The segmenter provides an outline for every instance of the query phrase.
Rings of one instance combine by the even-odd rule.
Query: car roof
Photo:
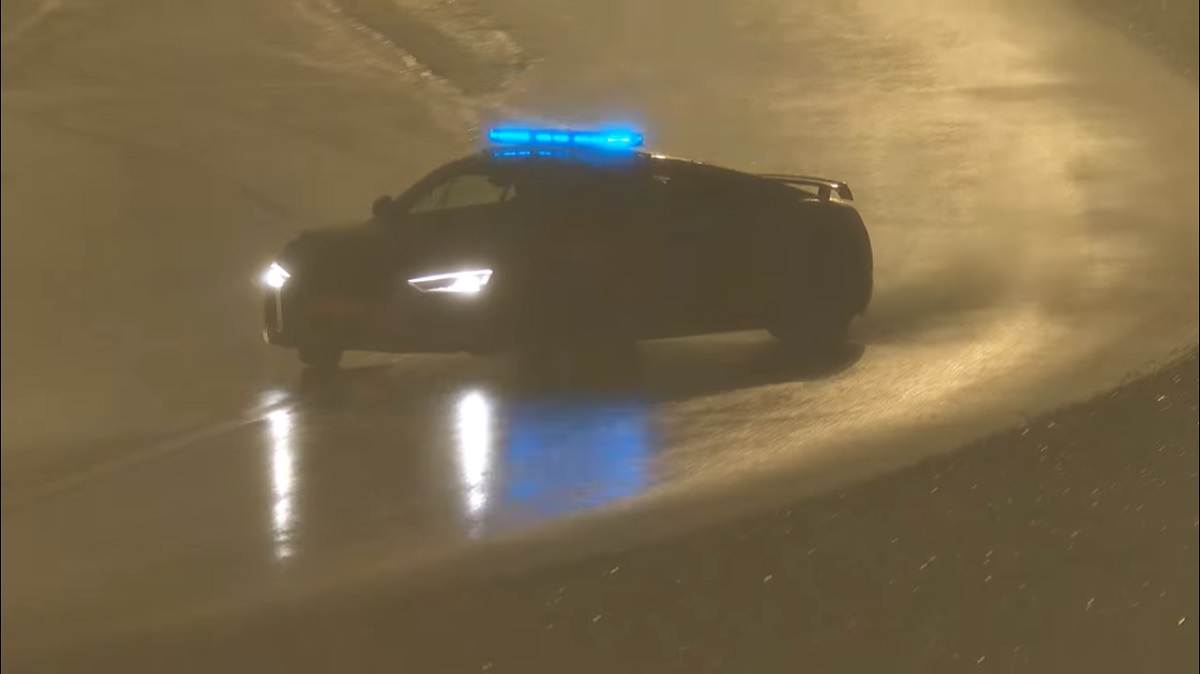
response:
[[[502,148],[484,149],[459,161],[484,167],[493,167],[517,165],[542,168],[551,171],[564,165],[615,171],[629,170],[642,171],[671,176],[694,175],[735,180],[760,180],[757,176],[739,171],[698,161],[637,150],[601,150],[581,148],[558,149],[541,146],[507,146]]]

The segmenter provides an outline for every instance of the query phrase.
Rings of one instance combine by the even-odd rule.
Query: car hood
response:
[[[362,223],[307,230],[303,232],[285,248],[279,262],[294,275],[321,286],[361,291],[378,290],[395,281],[398,276],[410,277],[476,268],[494,268],[506,251],[497,237],[444,229],[418,229],[369,221]]]

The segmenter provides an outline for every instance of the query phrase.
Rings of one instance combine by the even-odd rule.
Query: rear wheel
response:
[[[310,345],[302,345],[298,350],[300,360],[305,366],[315,370],[332,370],[338,368],[344,352],[339,348],[327,345]]]
[[[806,357],[821,357],[835,352],[845,344],[854,312],[836,288],[817,282],[811,275],[806,278],[792,278],[781,287],[790,289],[783,292],[774,301],[774,307],[767,328],[769,332],[790,354]],[[822,293],[821,287],[828,288]]]
[[[848,319],[816,315],[801,315],[794,318],[779,321],[767,330],[790,354],[819,357],[833,353],[845,344],[849,323]]]

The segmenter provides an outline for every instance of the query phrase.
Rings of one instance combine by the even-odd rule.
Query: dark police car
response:
[[[336,367],[344,350],[403,352],[541,353],[631,347],[638,340],[764,328],[787,346],[807,353],[840,343],[850,322],[867,307],[872,291],[872,250],[848,185],[833,180],[789,175],[757,175],[640,151],[642,136],[634,132],[500,128],[489,131],[490,148],[439,167],[396,198],[379,197],[370,220],[353,226],[305,231],[287,245],[265,274],[265,339],[270,344],[297,349],[303,363],[315,367]]]

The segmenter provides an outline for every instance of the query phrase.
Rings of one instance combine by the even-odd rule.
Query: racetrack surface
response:
[[[3,60],[3,558],[5,659],[118,631],[162,625],[382,576],[422,583],[447,570],[579,554],[885,471],[1105,387],[1195,342],[1197,327],[1197,90],[1115,29],[1063,2],[738,2],[696,13],[692,3],[504,0],[492,4],[358,1],[59,2],[5,4]],[[749,169],[823,174],[850,182],[872,231],[877,263],[876,298],[844,358],[811,372],[781,370],[764,335],[744,334],[646,345],[641,383],[568,396],[518,394],[502,362],[455,357],[362,357],[336,382],[304,382],[292,358],[260,344],[255,277],[284,239],[301,227],[364,216],[372,199],[471,147],[481,124],[509,116],[563,120],[630,120],[646,127],[652,148]]]

